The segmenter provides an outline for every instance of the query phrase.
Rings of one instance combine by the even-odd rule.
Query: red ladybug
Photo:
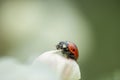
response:
[[[67,58],[71,58],[72,59],[77,60],[79,56],[78,48],[77,47],[74,43],[66,41],[62,41],[58,43],[56,47],[59,51],[61,49],[64,55],[65,53],[67,56]]]

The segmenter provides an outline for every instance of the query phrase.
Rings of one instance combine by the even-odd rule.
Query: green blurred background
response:
[[[120,40],[119,36],[120,32],[119,33],[120,19],[120,1],[116,0],[79,0],[73,1],[75,0],[55,1],[54,0],[48,1],[39,0],[35,1],[28,0],[26,1],[15,1],[9,0],[11,1],[4,0],[6,1],[0,1],[0,54],[1,58],[4,57],[13,57],[17,59],[22,62],[32,62],[34,59],[36,57],[42,53],[48,50],[55,49],[55,45],[56,45],[58,41],[65,40],[71,41],[76,43],[79,49],[79,53],[80,55],[79,62],[78,60],[81,70],[82,76],[82,80],[120,80],[120,64],[119,43],[118,43]]]
[[[83,63],[84,66],[82,66],[83,70],[82,68],[83,76],[83,80],[85,79],[86,80],[120,80],[120,62],[119,64],[120,59],[119,43],[120,39],[119,36],[120,32],[119,29],[120,31],[119,25],[120,27],[120,1],[118,0],[86,0],[84,1],[79,1],[77,5],[78,5],[79,9],[80,7],[81,9],[89,20],[92,25],[92,28],[94,32],[95,37],[96,45],[94,49],[94,50],[91,55],[92,55],[86,63]]]

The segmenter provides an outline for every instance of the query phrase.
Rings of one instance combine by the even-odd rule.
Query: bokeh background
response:
[[[34,1],[30,0],[21,1],[17,0],[16,1],[12,0],[6,0],[4,1],[0,1],[0,58],[3,60],[7,59],[12,58],[20,62],[25,64],[28,63],[32,63],[34,59],[42,53],[50,50],[55,49],[55,45],[60,41],[71,41],[77,44],[77,45],[79,49],[79,58],[78,62],[80,66],[82,75],[82,80],[120,80],[120,64],[119,43],[118,43],[120,40],[119,36],[120,32],[119,33],[120,19],[120,2],[117,0],[83,0],[78,1],[78,0],[74,1],[74,0],[51,0],[46,1],[42,0],[38,0]]]

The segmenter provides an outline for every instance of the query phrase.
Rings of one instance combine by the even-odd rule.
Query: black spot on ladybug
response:
[[[75,49],[72,49],[72,51],[75,51]]]

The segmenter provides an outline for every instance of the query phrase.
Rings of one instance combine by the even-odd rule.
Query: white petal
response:
[[[39,62],[37,63],[42,62],[44,64],[46,64],[54,70],[59,76],[62,80],[79,80],[81,77],[80,70],[78,65],[75,60],[69,59],[66,58],[61,55],[62,54],[61,51],[57,50],[52,50],[54,51],[49,51],[44,53],[37,58],[34,63]]]

